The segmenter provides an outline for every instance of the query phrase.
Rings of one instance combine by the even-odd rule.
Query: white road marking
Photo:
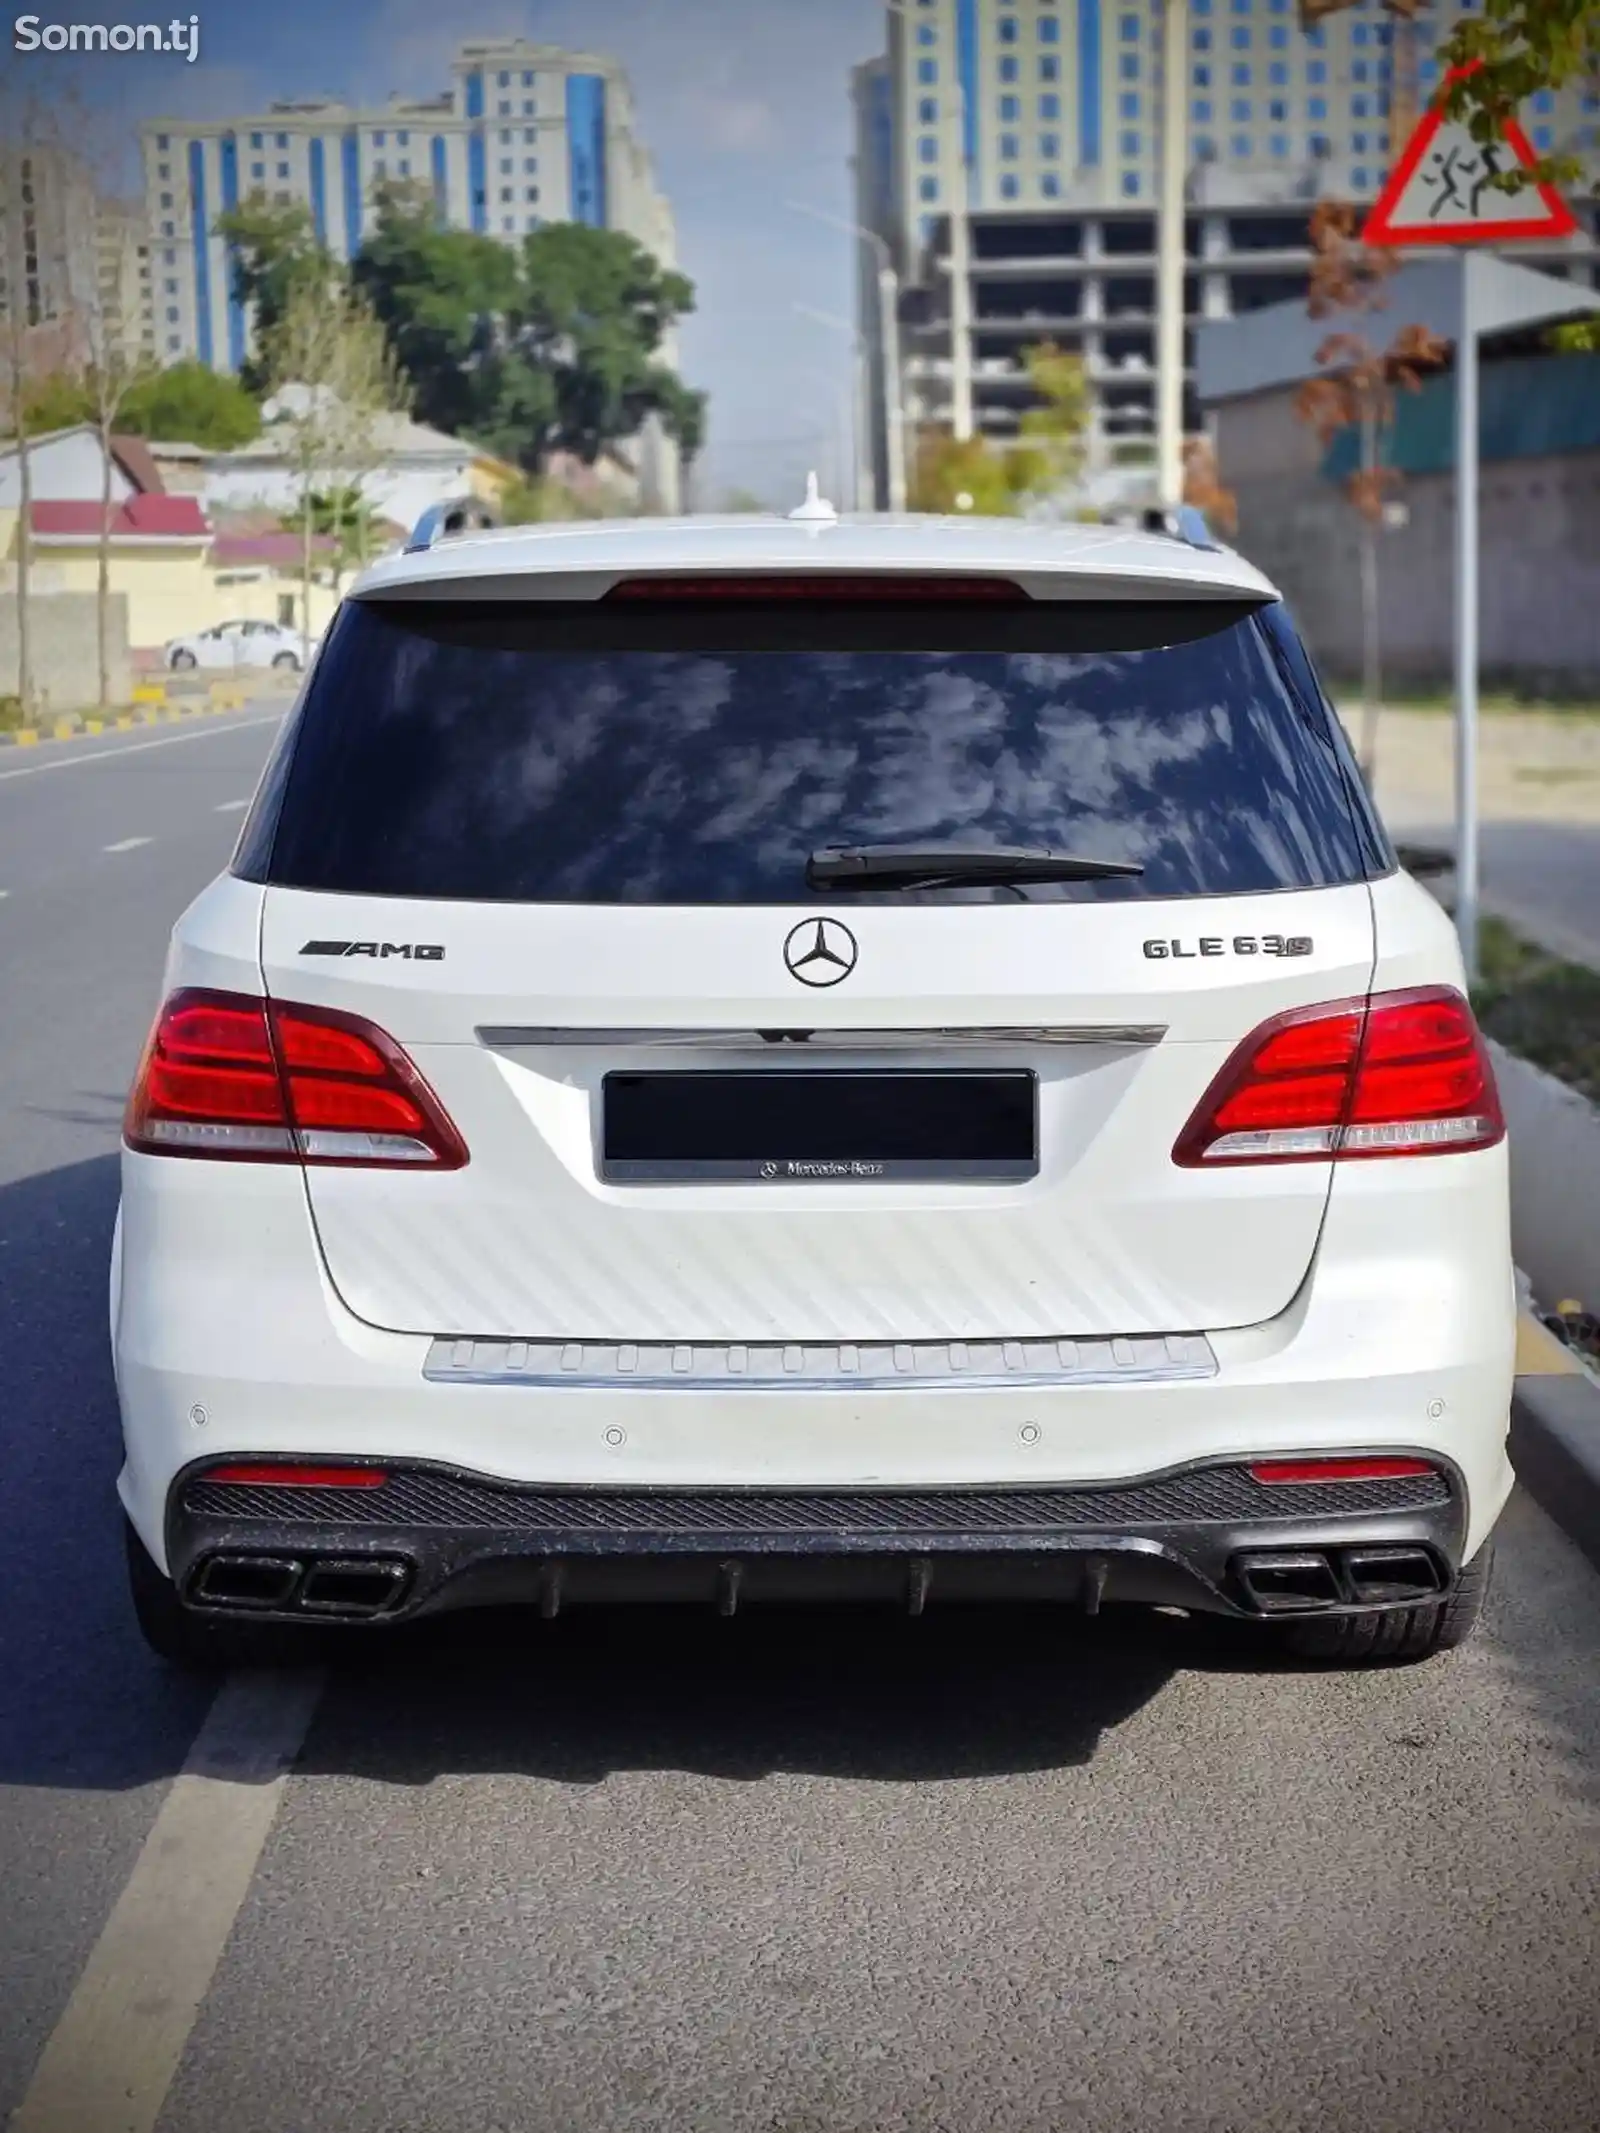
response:
[[[321,1673],[232,1675],[219,1691],[183,1768],[167,1795],[122,1892],[38,2061],[30,2086],[9,2121],[9,2133],[151,2133],[263,1849],[291,1767],[302,1745],[322,1687]]]
[[[233,813],[245,810],[250,804],[248,799],[237,799],[219,804],[214,811],[221,813]]]
[[[147,836],[140,836],[125,839],[102,848],[106,854],[121,854],[151,844],[154,840]]]
[[[20,769],[0,771],[0,782],[63,770],[83,764],[107,760],[200,740],[253,727],[280,723],[283,714],[276,713],[265,717],[237,719],[220,723],[199,722],[187,730],[160,738],[124,746],[85,752],[75,750],[55,760],[30,764]]]

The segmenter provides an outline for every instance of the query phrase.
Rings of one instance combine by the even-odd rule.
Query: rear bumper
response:
[[[575,1604],[636,1601],[714,1604],[726,1613],[761,1602],[875,1600],[920,1613],[927,1605],[992,1599],[1166,1605],[1243,1618],[1413,1604],[1448,1590],[1461,1565],[1468,1513],[1461,1475],[1445,1466],[1405,1479],[1265,1485],[1237,1462],[1211,1461],[1109,1486],[946,1490],[641,1490],[520,1486],[442,1466],[386,1467],[381,1486],[349,1489],[214,1482],[207,1461],[178,1476],[167,1507],[166,1556],[181,1595],[200,1612],[391,1622],[473,1605],[534,1604],[547,1616]]]
[[[1214,1368],[1191,1381],[762,1388],[446,1381],[429,1375],[431,1338],[377,1329],[353,1317],[327,1280],[298,1174],[234,1165],[224,1194],[206,1165],[128,1155],[110,1319],[126,1452],[119,1494],[156,1564],[184,1574],[209,1530],[177,1519],[178,1485],[203,1461],[332,1458],[476,1477],[490,1488],[687,1500],[687,1495],[839,1492],[903,1503],[907,1494],[1003,1493],[1026,1505],[1037,1491],[1105,1491],[1151,1477],[1290,1453],[1411,1452],[1456,1476],[1463,1533],[1447,1550],[1455,1561],[1478,1552],[1513,1483],[1506,1450],[1515,1332],[1514,1286],[1503,1220],[1475,1214],[1472,1194],[1440,1194],[1441,1163],[1395,1164],[1334,1194],[1313,1268],[1287,1311],[1259,1326],[1210,1333]],[[1176,1555],[1225,1593],[1214,1548],[1173,1531],[1197,1521],[1154,1514],[1105,1529],[1092,1518],[1041,1536],[1034,1520],[940,1545],[914,1532],[877,1548],[900,1578],[906,1556],[1001,1560],[1009,1578],[1030,1553],[1064,1576],[1076,1556],[1111,1554],[1119,1581]],[[514,1586],[550,1557],[682,1567],[690,1549],[649,1544],[592,1549],[469,1516],[447,1531],[428,1519],[392,1520],[455,1593],[467,1594],[496,1561]],[[753,1548],[745,1531],[707,1536],[700,1552],[713,1567],[728,1555],[817,1562],[828,1550],[794,1545]],[[318,1546],[370,1548],[335,1506]],[[1319,1530],[1327,1505],[1302,1511],[1288,1539]],[[875,1551],[852,1539],[828,1559],[863,1564]],[[269,1517],[254,1539],[281,1540]]]

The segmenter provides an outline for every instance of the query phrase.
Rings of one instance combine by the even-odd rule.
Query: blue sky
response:
[[[711,430],[701,489],[710,503],[738,484],[775,503],[799,498],[806,469],[828,450],[852,376],[846,337],[796,313],[796,302],[846,318],[854,309],[851,239],[787,209],[791,199],[843,217],[850,212],[848,69],[882,46],[883,10],[871,0],[331,0],[12,0],[0,55],[0,74],[95,114],[123,184],[135,181],[134,129],[144,116],[217,116],[260,108],[274,98],[326,93],[369,102],[446,86],[453,47],[474,36],[512,34],[614,54],[631,74],[642,130],[677,218],[681,266],[696,283],[700,310],[683,331],[683,372],[711,395]],[[36,11],[42,21],[137,21],[200,13],[200,57],[194,65],[146,54],[19,55],[12,48],[11,17]]]

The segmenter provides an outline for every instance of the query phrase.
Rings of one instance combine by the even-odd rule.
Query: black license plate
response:
[[[1036,1076],[1027,1071],[818,1071],[610,1073],[604,1077],[600,1175],[613,1181],[742,1180],[771,1183],[820,1183],[955,1179],[1010,1181],[1030,1178],[1038,1172]]]

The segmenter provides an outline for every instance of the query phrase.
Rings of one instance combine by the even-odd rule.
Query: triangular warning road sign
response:
[[[1530,170],[1538,160],[1516,119],[1508,120],[1501,143],[1485,146],[1475,141],[1464,124],[1444,117],[1442,96],[1418,123],[1362,229],[1362,241],[1372,246],[1399,247],[1430,244],[1461,244],[1570,235],[1579,227],[1574,214],[1551,185],[1535,181],[1513,194],[1494,188],[1488,180],[1518,164]],[[1454,69],[1446,78],[1443,90],[1472,69]]]

